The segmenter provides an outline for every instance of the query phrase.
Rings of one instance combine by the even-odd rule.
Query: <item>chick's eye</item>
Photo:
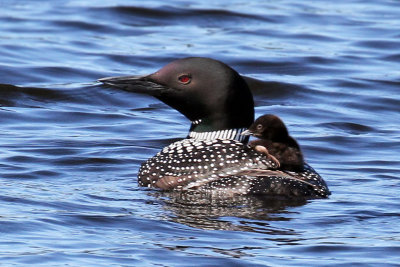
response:
[[[182,75],[178,77],[178,79],[181,83],[186,84],[190,83],[191,79],[192,78],[188,75]]]
[[[263,128],[262,124],[258,124],[257,127],[258,130],[261,130]]]

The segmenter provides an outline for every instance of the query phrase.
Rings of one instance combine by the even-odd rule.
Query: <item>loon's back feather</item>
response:
[[[266,169],[274,169],[278,166],[277,163],[240,142],[235,140],[224,139],[205,140],[185,139],[176,142],[168,146],[147,161],[142,165],[138,175],[139,184],[143,186],[152,186],[165,176],[172,177],[176,177],[175,186],[180,189],[197,187],[201,185],[206,181],[211,181],[220,176],[234,175],[235,173],[253,168]],[[168,178],[172,184],[172,178]],[[166,190],[171,188],[162,188]]]
[[[138,176],[140,186],[155,187],[163,189],[213,191],[231,194],[261,194],[312,197],[325,197],[330,193],[321,177],[309,167],[302,172],[287,172],[278,169],[279,164],[267,156],[238,141],[221,139],[209,140],[184,139],[170,145],[142,164]]]

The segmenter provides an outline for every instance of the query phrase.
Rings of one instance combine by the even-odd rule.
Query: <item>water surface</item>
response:
[[[400,261],[400,199],[399,195],[400,109],[400,11],[398,1],[236,1],[207,1],[195,4],[189,1],[81,1],[16,1],[0,1],[0,121],[2,128],[0,135],[0,261],[6,266],[39,265],[48,266],[185,266],[192,265],[215,266],[357,266],[397,266]],[[103,87],[95,80],[105,76],[152,73],[174,59],[188,56],[205,56],[222,60],[246,76],[257,79],[253,90],[257,115],[272,113],[281,116],[303,149],[307,160],[326,180],[333,194],[328,200],[294,201],[274,200],[252,196],[215,200],[196,195],[181,196],[138,187],[136,175],[140,164],[168,144],[186,136],[189,124],[183,116],[151,97]]]

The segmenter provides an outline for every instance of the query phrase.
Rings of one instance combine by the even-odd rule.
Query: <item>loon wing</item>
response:
[[[254,194],[287,195],[311,197],[326,197],[330,194],[324,180],[310,167],[306,164],[304,170],[299,172],[284,171],[279,169],[279,164],[265,153],[261,153],[239,142],[232,140],[222,140],[202,141],[190,139],[185,139],[170,145],[142,165],[138,175],[139,185],[167,190],[177,189],[182,190],[189,190],[193,189],[209,191],[220,191],[235,194]]]
[[[201,141],[193,139],[184,139],[170,145],[148,160],[141,166],[138,176],[139,185],[150,187],[158,187],[164,189],[171,189],[177,187],[182,187],[191,183],[201,184],[207,182],[213,181],[219,177],[232,176],[239,172],[251,169],[278,169],[279,163],[266,155],[255,150],[240,142],[233,140],[225,140],[219,139],[208,141]]]

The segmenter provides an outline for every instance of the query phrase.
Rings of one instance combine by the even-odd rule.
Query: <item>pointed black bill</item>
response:
[[[98,80],[100,82],[106,85],[113,87],[122,89],[126,91],[141,93],[157,96],[160,92],[169,88],[163,85],[157,83],[151,80],[148,75],[133,75],[131,76],[105,77]]]

